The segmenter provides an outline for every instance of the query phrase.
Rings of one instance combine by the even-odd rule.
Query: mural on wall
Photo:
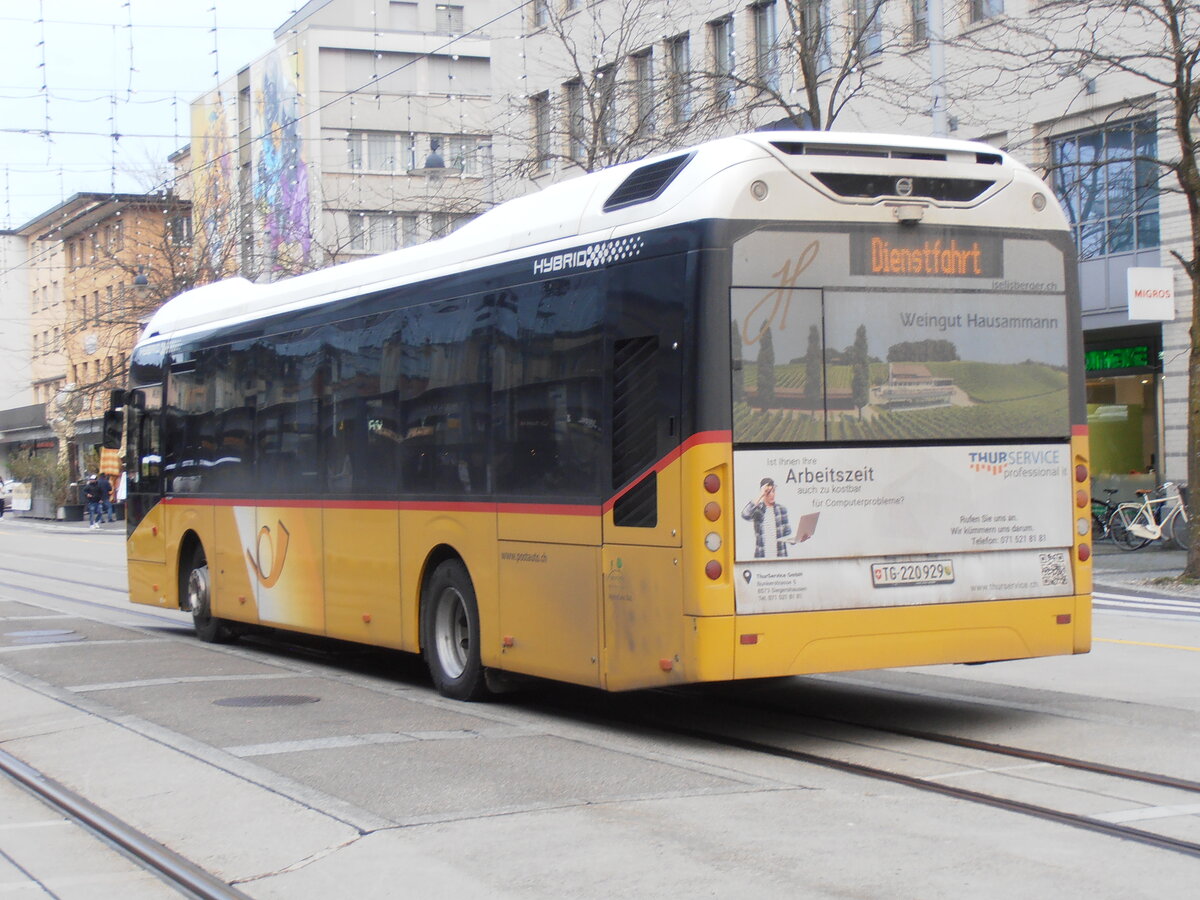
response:
[[[302,109],[301,74],[303,70],[302,52],[281,47],[263,60],[257,103],[259,144],[254,193],[255,206],[261,227],[261,246],[268,271],[284,274],[300,271],[307,267],[312,249],[308,168],[304,155],[301,117]]]
[[[230,274],[236,261],[233,244],[236,239],[236,231],[230,220],[232,210],[236,209],[233,193],[234,161],[230,126],[222,93],[218,91],[192,106],[191,112],[194,139],[193,196],[193,222],[195,233],[202,239],[202,250],[215,276],[220,277]]]

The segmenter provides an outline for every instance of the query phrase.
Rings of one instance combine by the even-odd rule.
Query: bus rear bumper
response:
[[[1091,644],[1091,595],[1052,598],[994,601],[932,606],[737,616],[734,627],[734,679],[745,679],[852,670],[1006,660],[1089,652]]]

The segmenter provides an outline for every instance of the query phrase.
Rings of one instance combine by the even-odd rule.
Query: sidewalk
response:
[[[1182,572],[1187,560],[1187,552],[1153,545],[1134,551],[1123,551],[1106,541],[1095,545],[1093,560],[1093,581],[1095,591],[1147,591],[1165,596],[1200,600],[1200,585],[1158,584],[1155,580],[1176,577]]]
[[[24,517],[7,509],[0,519],[0,526],[11,525],[50,532],[75,533],[109,533],[125,535],[126,531],[126,524],[123,518],[111,523],[105,522],[97,529],[91,529],[85,517],[82,521],[71,521]]]

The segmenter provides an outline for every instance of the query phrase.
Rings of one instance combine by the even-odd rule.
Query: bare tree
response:
[[[1200,516],[1200,334],[1200,9],[1193,0],[1053,0],[1033,6],[1024,16],[1008,16],[981,41],[964,40],[962,49],[989,67],[995,84],[1010,97],[1027,97],[1065,83],[1076,85],[1074,96],[1065,96],[1063,106],[1071,111],[1109,79],[1122,85],[1123,100],[1112,108],[1111,115],[1125,117],[1152,114],[1157,124],[1157,140],[1135,148],[1129,159],[1136,168],[1136,189],[1152,188],[1159,197],[1181,199],[1187,213],[1187,233],[1181,241],[1165,243],[1189,281],[1190,319],[1187,373],[1187,480],[1192,487],[1188,510],[1189,520]],[[1200,579],[1200,541],[1192,540],[1184,575]],[[1077,222],[1089,218],[1087,209],[1067,209]],[[1059,176],[1051,159],[1046,168],[1052,178]],[[1108,163],[1104,159],[1095,161],[1091,175]]]
[[[534,22],[525,26],[526,90],[512,104],[515,114],[506,129],[516,145],[530,145],[515,165],[518,173],[529,178],[559,168],[587,172],[715,137],[765,126],[829,130],[855,100],[869,96],[888,99],[893,118],[929,113],[924,98],[929,73],[909,58],[914,45],[913,23],[899,14],[885,22],[884,13],[892,8],[882,0],[766,0],[746,7],[715,0],[673,8],[662,0],[629,0],[600,4],[532,0],[528,7]]]

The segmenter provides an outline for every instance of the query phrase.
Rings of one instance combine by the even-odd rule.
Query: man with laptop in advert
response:
[[[798,521],[794,534],[791,528],[786,507],[776,502],[775,481],[769,477],[764,477],[760,483],[760,494],[755,501],[748,502],[741,512],[742,518],[753,522],[755,534],[755,559],[766,558],[768,548],[773,548],[773,556],[780,558],[789,557],[788,546],[808,540],[814,535],[820,513],[808,513]]]

